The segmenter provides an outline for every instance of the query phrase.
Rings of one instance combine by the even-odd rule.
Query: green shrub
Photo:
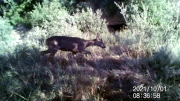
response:
[[[142,37],[142,40],[138,42],[141,46],[141,49],[150,53],[148,57],[147,55],[149,61],[147,65],[155,71],[154,78],[155,76],[155,84],[159,84],[166,85],[168,89],[168,91],[162,93],[161,100],[165,99],[169,101],[173,100],[177,101],[179,100],[179,96],[178,94],[180,90],[179,87],[179,76],[180,66],[179,61],[180,57],[179,44],[179,38],[180,38],[179,34],[178,23],[179,9],[175,1],[171,2],[167,0],[150,0],[152,1],[146,0],[140,0],[143,1],[138,4],[132,4],[131,7],[131,11],[132,13],[130,17],[131,17],[131,24],[133,33],[138,34]]]
[[[54,1],[55,2],[50,2],[49,5],[43,4],[43,6],[39,4],[35,6],[35,9],[30,13],[31,19],[30,23],[31,22],[33,26],[39,26],[44,29],[46,30],[46,34],[49,35],[68,35],[72,36],[75,34],[76,34],[84,32],[103,33],[108,33],[108,31],[105,20],[101,19],[102,12],[99,10],[97,10],[95,14],[92,10],[93,9],[88,8],[87,11],[82,10],[82,12],[75,13],[74,16],[71,16],[66,9],[62,7],[59,3]]]
[[[1,33],[0,31],[0,40],[2,41],[6,41],[12,39],[10,38],[9,37],[9,36],[11,33],[13,29],[13,28],[9,23],[7,20],[0,18],[0,27],[1,25],[0,29]]]
[[[175,0],[174,2],[173,2],[169,0],[139,0],[139,2],[137,1],[132,1],[134,2],[130,5],[129,9],[130,7],[130,12],[134,14],[139,14],[140,18],[144,18],[140,20],[144,21],[142,20],[144,20],[151,25],[161,26],[162,28],[166,28],[170,27],[175,28],[176,25],[177,27],[178,11],[179,11],[177,7],[178,5]],[[132,17],[134,21],[135,20],[139,18],[136,17]]]
[[[0,2],[2,2],[2,4],[0,4],[0,15],[2,15],[2,17],[8,19],[10,23],[11,24],[16,26],[16,25],[20,24],[29,25],[30,21],[29,23],[29,19],[28,12],[34,9],[32,5],[33,5],[40,2],[41,4],[42,0],[5,0]]]
[[[82,10],[82,12],[78,12],[74,15],[75,21],[76,24],[78,29],[79,29],[83,32],[93,32],[94,34],[99,33],[108,33],[108,29],[106,24],[106,20],[101,18],[102,14],[101,10],[97,10],[94,14],[91,8],[88,8],[87,11]]]
[[[10,35],[13,35],[11,33],[13,28],[8,22],[8,21],[1,18],[0,19],[0,54],[4,54],[2,53],[6,51],[7,48],[8,50],[7,44],[9,44],[9,43],[13,38],[14,37]]]
[[[177,6],[176,2],[173,2],[169,0],[153,0],[147,1],[148,0],[144,1],[144,6],[147,6],[148,8],[148,18],[150,18],[149,22],[153,24],[162,26],[163,28],[167,27],[171,27],[168,25],[172,25],[170,26],[174,27],[173,24],[176,23],[177,15],[176,17],[177,13]]]
[[[73,18],[69,15],[68,11],[63,8],[59,2],[55,1],[52,2],[48,3],[50,5],[45,4],[45,3],[42,5],[39,4],[35,6],[35,8],[30,14],[31,18],[31,22],[33,26],[37,26],[40,30],[44,30],[45,36],[43,37],[51,36],[57,34],[55,35],[59,34],[64,35],[68,33],[68,34],[72,34],[65,31],[73,31],[78,29],[72,27],[73,22]],[[69,30],[69,28],[74,28],[71,30]]]
[[[142,39],[140,41],[142,49],[142,50],[146,50],[151,53],[159,51],[161,48],[167,45],[168,45],[168,39],[175,40],[177,39],[174,37],[179,37],[177,32],[178,25],[177,20],[178,22],[178,16],[176,15],[179,15],[177,5],[175,1],[170,3],[168,0],[155,0],[151,1],[147,0],[146,1],[142,0],[138,1],[134,1],[129,5],[127,5],[129,10],[129,11],[127,14],[128,18],[126,18],[128,23],[129,23],[131,29],[135,30],[131,32],[133,32],[136,36],[137,35],[139,34]]]
[[[27,11],[25,10],[28,5],[29,7],[30,3],[32,0],[30,2],[29,1],[25,1],[20,3],[21,2],[16,2],[12,0],[8,1],[10,0],[4,2],[6,3],[1,5],[0,4],[1,8],[1,12],[3,17],[9,20],[10,24],[15,25],[17,25],[21,23],[27,23],[27,19],[25,19],[26,13]]]

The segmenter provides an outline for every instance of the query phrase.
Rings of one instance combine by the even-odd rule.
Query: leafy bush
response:
[[[145,18],[141,20],[147,20],[148,23],[152,25],[161,26],[163,28],[165,28],[170,27],[175,28],[176,25],[177,27],[177,21],[179,14],[178,16],[178,11],[177,6],[179,5],[175,2],[176,1],[172,2],[169,0],[141,0],[137,1],[132,1],[134,2],[130,5],[129,9],[130,8],[131,13],[135,14],[139,14],[136,12],[141,12],[139,13],[141,18]],[[135,17],[133,17],[133,19],[138,19]],[[169,26],[170,25],[172,26]]]
[[[11,39],[10,37],[9,39],[9,36],[11,33],[13,29],[13,28],[8,22],[8,21],[1,18],[0,19],[0,27],[1,25],[0,29],[1,33],[0,31],[0,40],[3,41],[7,41]]]
[[[56,1],[50,2],[49,5],[45,4],[45,3],[42,5],[39,4],[35,6],[35,8],[30,14],[31,18],[31,22],[33,26],[35,26],[39,27],[40,30],[44,30],[45,32],[44,37],[60,34],[63,35],[67,34],[71,34],[73,33],[69,33],[65,31],[77,32],[73,30],[77,30],[76,28],[72,27],[73,22],[73,18],[69,15],[68,11],[63,8],[59,2]],[[66,30],[70,28],[71,28],[73,29],[71,30]]]
[[[88,8],[87,11],[82,10],[82,12],[79,12],[75,14],[72,16],[68,13],[68,11],[63,8],[57,1],[53,1],[55,2],[50,2],[49,5],[43,4],[43,6],[39,4],[35,6],[35,8],[30,14],[31,18],[31,22],[33,26],[39,26],[47,31],[46,33],[49,35],[57,35],[58,33],[62,35],[68,35],[72,36],[73,34],[85,32],[102,33],[108,33],[108,31],[105,20],[101,19],[101,16],[102,14],[100,10],[96,11],[96,13],[93,13],[92,9]],[[81,31],[83,32],[80,32]]]
[[[31,22],[33,26],[41,26],[41,24],[47,21],[49,22],[54,20],[57,21],[58,19],[58,17],[63,17],[63,16],[68,14],[66,10],[64,10],[59,2],[55,1],[53,2],[47,3],[43,3],[42,5],[40,4],[34,5],[34,10],[32,10],[29,14],[31,18],[30,17],[30,22]]]
[[[26,24],[30,23],[28,22],[27,13],[28,12],[33,9],[31,5],[33,5],[33,3],[37,3],[32,0],[21,1],[21,0],[16,1],[10,0],[6,0],[8,1],[4,1],[5,3],[0,5],[1,6],[1,10],[0,12],[3,14],[1,14],[4,18],[8,19],[11,24],[13,25],[17,25],[21,23]]]
[[[168,0],[141,0],[141,2],[135,4],[131,4],[130,10],[131,12],[130,16],[131,18],[129,21],[132,28],[133,35],[138,35],[138,33],[140,38],[139,41],[139,48],[144,51],[148,53],[151,53],[146,56],[148,58],[148,62],[144,62],[147,63],[146,67],[149,67],[148,66],[155,71],[154,78],[155,76],[155,84],[161,84],[166,86],[169,90],[165,92],[162,93],[161,100],[165,100],[165,99],[169,101],[173,100],[177,101],[179,100],[179,96],[178,94],[180,90],[179,87],[179,72],[180,70],[179,65],[180,67],[179,60],[180,58],[179,53],[180,55],[179,46],[179,38],[180,38],[178,26],[179,28],[178,20],[179,12],[179,10],[178,6],[176,2],[171,2]]]
[[[167,45],[168,45],[168,39],[175,40],[177,39],[174,37],[179,37],[176,29],[177,29],[179,25],[178,26],[177,20],[178,22],[178,16],[176,15],[179,15],[177,6],[176,2],[174,2],[170,3],[170,2],[165,0],[161,0],[147,1],[140,0],[140,2],[136,1],[133,1],[129,6],[127,5],[130,12],[126,13],[128,17],[129,18],[126,18],[130,25],[132,29],[136,30],[137,31],[132,33],[138,34],[141,36],[142,40],[140,40],[140,42],[143,48],[142,49],[142,50],[146,50],[151,53],[159,51],[161,48]],[[168,12],[172,12],[170,13],[166,13]],[[176,11],[174,12],[171,11]]]
[[[9,19],[10,23],[14,25],[18,24],[19,22],[23,22],[23,20],[20,16],[20,12],[22,12],[24,7],[24,5],[20,5],[20,7],[16,2],[12,1],[7,1],[5,5],[3,7],[1,4],[1,12],[3,12],[3,14],[2,14],[4,18],[5,18]]]
[[[13,52],[13,51],[18,43],[20,42],[20,35],[18,34],[14,31],[13,32],[13,28],[7,20],[0,18],[0,55],[5,55],[5,53],[11,52],[9,53]]]
[[[82,10],[82,12],[79,12],[74,15],[75,19],[75,23],[76,23],[78,30],[79,28],[82,32],[86,32],[90,31],[88,32],[99,33],[108,33],[107,25],[106,24],[106,20],[105,20],[101,18],[102,14],[103,13],[99,10],[97,10],[94,14],[91,8],[88,8],[87,11]]]

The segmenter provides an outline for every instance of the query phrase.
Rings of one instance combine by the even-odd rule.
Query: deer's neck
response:
[[[88,47],[94,45],[94,41],[92,40],[86,40],[86,44],[85,47]]]

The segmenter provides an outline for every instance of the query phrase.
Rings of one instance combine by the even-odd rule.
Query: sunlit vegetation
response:
[[[0,97],[2,101],[76,101],[158,101],[180,101],[180,31],[179,16],[180,4],[180,0],[95,0],[68,0],[69,2],[65,0],[5,0],[0,3],[0,81]],[[45,40],[49,37],[54,35],[63,36],[79,37],[87,40],[94,39],[99,32],[107,48],[103,49],[94,46],[86,49],[91,51],[94,59],[89,55],[78,54],[73,59],[72,52],[59,51],[55,56],[53,65],[48,60],[49,53],[43,57],[40,56],[40,51],[46,50]],[[114,11],[117,11],[124,16],[127,25],[126,29],[120,28],[120,30],[114,31],[110,31],[107,26],[108,25],[106,17],[111,17]],[[149,98],[142,99],[144,98],[136,96],[133,93],[143,93],[139,91],[134,91],[134,87],[141,86],[147,87],[164,87],[164,89],[158,92],[154,90],[144,91],[144,93],[158,93],[161,95],[155,96],[145,96]],[[96,7],[97,3],[100,4]]]

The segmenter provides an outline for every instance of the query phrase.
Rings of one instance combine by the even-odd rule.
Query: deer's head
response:
[[[97,39],[92,40],[94,41],[94,45],[98,46],[102,48],[106,48],[105,44],[103,42],[101,38],[100,40],[100,34],[98,34],[96,38]]]

